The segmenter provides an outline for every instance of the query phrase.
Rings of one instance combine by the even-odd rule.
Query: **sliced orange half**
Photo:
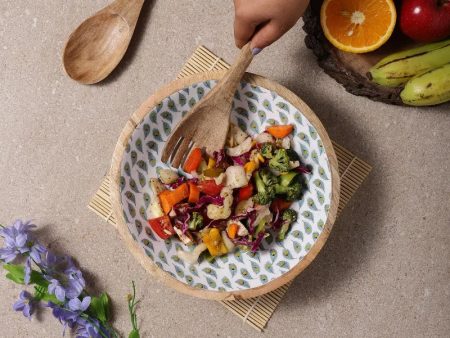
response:
[[[392,0],[325,0],[322,5],[320,17],[322,28],[327,39],[336,47],[342,50],[355,53],[363,53],[375,50],[387,41],[391,35],[394,29],[396,21],[396,11],[395,6]]]

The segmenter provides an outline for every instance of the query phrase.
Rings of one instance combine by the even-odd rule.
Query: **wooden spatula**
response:
[[[234,63],[224,76],[209,93],[192,108],[179,123],[172,133],[166,144],[162,156],[162,162],[170,162],[173,167],[179,167],[187,156],[193,147],[205,148],[207,153],[211,155],[213,151],[224,148],[230,122],[229,121],[233,97],[243,75],[253,59],[250,42],[242,48],[238,57]]]

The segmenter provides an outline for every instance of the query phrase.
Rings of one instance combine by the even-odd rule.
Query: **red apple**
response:
[[[444,39],[450,35],[450,0],[403,0],[401,8],[400,23],[401,31],[414,40],[422,42],[431,42]]]

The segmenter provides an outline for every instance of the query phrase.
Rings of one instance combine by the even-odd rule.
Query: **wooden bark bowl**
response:
[[[387,43],[375,51],[369,53],[357,54],[345,52],[338,49],[329,43],[323,33],[320,22],[320,9],[323,1],[312,1],[303,18],[304,22],[303,28],[306,33],[305,42],[306,46],[312,50],[317,58],[319,65],[324,71],[338,82],[343,85],[348,92],[355,95],[368,97],[369,99],[395,105],[404,105],[399,95],[403,88],[391,88],[380,86],[370,81],[367,75],[370,68],[383,58],[393,53],[418,46],[400,32],[399,27],[396,27],[393,34]]]
[[[166,97],[192,84],[208,80],[220,80],[226,72],[209,72],[174,81],[157,91],[145,101],[131,117],[124,128],[119,138],[112,158],[111,175],[112,180],[111,187],[111,196],[113,211],[117,221],[117,228],[127,247],[146,270],[165,284],[179,291],[192,296],[213,300],[230,300],[256,297],[274,290],[291,281],[309,265],[319,252],[325,243],[335,221],[338,208],[340,188],[340,182],[337,159],[331,142],[321,122],[309,107],[293,93],[284,87],[272,81],[259,76],[247,73],[244,77],[243,81],[263,87],[276,93],[289,102],[304,115],[315,128],[322,141],[329,161],[332,186],[331,191],[330,206],[323,230],[306,256],[288,271],[279,277],[259,287],[236,291],[211,291],[199,289],[179,281],[158,267],[144,252],[131,235],[124,219],[120,188],[121,164],[127,144],[135,129],[154,107]]]

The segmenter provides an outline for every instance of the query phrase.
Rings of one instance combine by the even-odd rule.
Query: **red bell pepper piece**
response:
[[[239,189],[238,196],[238,202],[249,199],[253,194],[254,187],[253,187],[252,183],[249,183],[249,184]]]
[[[198,185],[199,190],[205,194],[211,196],[215,196],[219,195],[223,187],[223,185],[217,185],[214,180],[207,180],[200,182]]]
[[[170,220],[170,218],[166,215],[161,217],[155,218],[148,220],[148,222],[150,226],[154,233],[156,233],[160,238],[164,240],[169,238],[175,234],[175,232]]]

